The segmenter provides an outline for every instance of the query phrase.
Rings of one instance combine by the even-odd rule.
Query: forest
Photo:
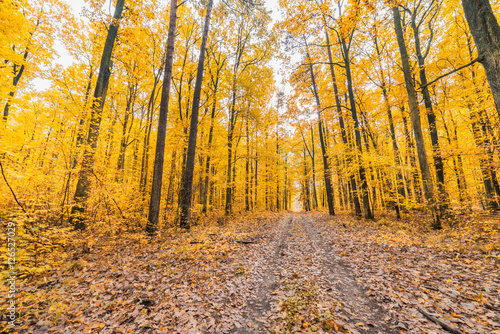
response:
[[[1,305],[0,331],[13,333],[500,333],[500,1],[480,0],[12,0],[0,2],[0,215]]]

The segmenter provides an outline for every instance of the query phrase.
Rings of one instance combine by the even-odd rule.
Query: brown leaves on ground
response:
[[[165,230],[154,242],[143,235],[123,231],[121,236],[110,240],[104,236],[90,245],[89,253],[71,257],[64,265],[42,277],[26,279],[18,285],[19,333],[245,333],[253,332],[358,333],[447,333],[440,326],[426,319],[419,311],[418,307],[465,333],[500,333],[500,261],[498,251],[492,248],[487,252],[477,247],[456,249],[456,240],[444,241],[457,230],[416,234],[411,230],[389,220],[390,224],[358,221],[346,216],[332,217],[320,214],[261,214],[229,220],[222,226],[213,220],[194,227],[191,233],[183,233],[175,229]],[[484,244],[493,244],[496,230],[492,224],[482,224],[481,230],[487,230],[490,237]],[[244,244],[235,241],[252,241]]]
[[[411,222],[405,226],[397,222],[381,223],[355,221],[347,217],[333,219],[324,215],[321,219],[329,224],[317,224],[318,228],[326,235],[335,251],[349,254],[345,259],[346,265],[350,267],[360,283],[370,290],[369,294],[384,305],[391,313],[398,316],[400,323],[400,328],[403,332],[432,333],[447,333],[440,326],[430,322],[418,311],[418,307],[422,307],[437,318],[450,324],[464,333],[500,333],[500,251],[492,247],[498,240],[498,220],[483,220],[476,222],[466,222],[459,227],[424,233],[411,227]],[[484,238],[484,231],[488,231],[489,238]],[[470,241],[483,239],[482,244]]]

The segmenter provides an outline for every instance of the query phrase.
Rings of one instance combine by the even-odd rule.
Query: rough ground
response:
[[[319,214],[288,213],[241,219],[222,226],[200,227],[189,234],[169,234],[159,242],[142,239],[131,241],[104,242],[83,259],[73,261],[66,267],[34,282],[28,281],[22,286],[19,333],[291,333],[296,332],[337,333],[448,333],[442,327],[424,317],[420,308],[463,333],[500,333],[500,257],[492,253],[444,251],[398,237],[397,233],[390,238],[378,229],[359,224],[347,216],[331,217]]]

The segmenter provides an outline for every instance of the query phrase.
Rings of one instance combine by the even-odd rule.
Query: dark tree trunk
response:
[[[246,132],[246,152],[245,173],[245,211],[250,211],[250,145],[249,126],[248,122],[249,116],[247,113],[245,128]]]
[[[395,30],[402,62],[404,76],[411,116],[420,168],[421,171],[425,197],[433,215],[432,228],[441,228],[440,216],[435,204],[433,184],[428,163],[427,156],[420,119],[420,115],[415,88],[414,87],[411,74],[410,64],[403,32],[400,13],[398,7],[394,7],[392,8],[394,20]]]
[[[376,35],[374,41],[374,42],[379,61],[380,71],[382,81],[381,86],[382,91],[387,115],[388,119],[391,136],[392,145],[395,164],[397,169],[396,176],[396,191],[394,194],[395,209],[397,217],[397,220],[401,218],[400,210],[401,208],[399,197],[404,198],[404,191],[403,178],[401,170],[402,165],[400,155],[399,148],[397,143],[395,130],[391,107],[389,101],[388,93],[382,63],[380,58],[381,54]]]
[[[309,63],[309,67],[311,78],[317,109],[318,123],[318,127],[320,143],[322,151],[324,170],[324,178],[327,197],[327,203],[330,215],[335,215],[334,205],[333,190],[331,178],[331,172],[329,164],[328,156],[323,130],[323,121],[321,115],[321,104],[319,98],[315,77],[313,69],[312,60],[308,52],[307,53],[307,58]]]
[[[225,214],[229,216],[232,212],[233,189],[232,180],[232,172],[233,150],[233,134],[235,126],[236,118],[236,112],[235,108],[236,98],[236,87],[233,87],[232,101],[231,105],[228,125],[227,146],[228,146],[227,150],[228,154],[227,159],[227,182],[226,187],[225,210]]]
[[[188,146],[186,160],[186,164],[182,176],[180,193],[179,194],[180,199],[179,202],[180,208],[179,219],[180,227],[189,230],[190,224],[193,178],[194,174],[196,148],[198,125],[198,119],[200,99],[203,80],[204,65],[206,48],[206,44],[208,37],[212,8],[213,0],[208,0],[205,19],[197,71],[193,100],[190,127]]]
[[[414,198],[413,198],[416,203],[420,202],[422,197],[422,189],[418,172],[416,164],[415,151],[415,146],[410,133],[404,107],[401,108],[406,144],[407,156],[406,162],[407,166],[409,163],[411,170],[411,176],[413,184],[412,194],[414,194]]]
[[[206,213],[208,209],[208,195],[210,175],[211,159],[211,153],[213,137],[213,132],[215,116],[216,108],[216,86],[215,89],[211,115],[209,132],[208,141],[208,153],[205,164],[205,178],[204,183],[203,200],[203,204],[202,213]]]
[[[102,113],[106,97],[111,71],[112,63],[111,59],[114,46],[119,27],[119,23],[124,5],[124,0],[118,0],[116,4],[113,20],[109,27],[101,59],[99,72],[94,93],[94,98],[92,102],[90,125],[86,142],[87,146],[83,154],[83,159],[74,197],[76,204],[71,211],[72,216],[71,220],[75,229],[83,229],[86,227],[85,220],[85,207],[90,191],[91,177],[93,173],[93,168],[100,128]]]
[[[307,167],[306,150],[304,145],[303,149],[303,153],[304,161],[303,165],[304,169],[303,193],[303,201],[304,209],[305,211],[309,211],[311,210],[310,201],[310,193],[309,186],[308,171]]]
[[[495,104],[496,109],[500,120],[500,28],[492,9],[489,0],[462,0],[463,9],[472,35],[480,57],[482,57],[481,62],[485,70],[488,82],[490,86]]]
[[[167,41],[167,48],[165,60],[164,76],[163,81],[161,97],[159,118],[158,123],[157,138],[151,195],[150,199],[149,208],[148,219],[146,227],[146,232],[151,235],[155,234],[158,227],[161,196],[165,143],[167,120],[168,113],[169,95],[171,83],[173,59],[175,43],[177,12],[177,0],[171,0],[170,5],[170,10],[169,27]]]
[[[314,133],[313,128],[312,126],[310,130],[311,134],[311,153],[310,151],[312,166],[312,172],[313,186],[313,190],[314,208],[316,209],[318,206],[317,192],[316,183],[316,178],[315,157],[315,150]]]
[[[314,134],[314,130],[312,126],[311,127],[310,131],[311,133],[311,148],[309,148],[304,135],[301,128],[300,129],[304,145],[311,160],[312,174],[312,178],[313,198],[312,209],[317,209],[318,207],[317,191],[316,182],[316,178],[315,157],[315,149]]]
[[[449,199],[445,187],[444,172],[444,168],[439,141],[436,118],[432,102],[427,83],[428,83],[426,74],[425,61],[427,54],[422,54],[419,29],[416,22],[416,9],[412,17],[412,21],[411,23],[414,35],[415,46],[419,68],[420,84],[422,88],[422,94],[426,111],[432,146],[434,164],[436,175],[436,179],[438,194],[438,202],[439,210],[443,211],[448,209],[448,205]],[[431,43],[432,39],[427,42]]]
[[[339,119],[339,123],[341,131],[341,135],[344,145],[346,149],[350,146],[345,127],[339,94],[336,76],[334,68],[333,59],[331,49],[330,41],[328,32],[326,29],[326,21],[325,23],[325,32],[329,62],[330,73],[332,78],[333,88],[335,99],[335,103],[337,112]],[[356,216],[359,217],[361,216],[361,209],[359,200],[357,192],[357,186],[355,176],[354,174],[350,174],[350,182],[352,194],[351,198],[352,198],[354,206]],[[348,155],[346,158],[346,163],[349,165],[351,161],[351,157]]]
[[[356,154],[359,166],[358,167],[359,174],[361,185],[361,195],[363,203],[364,213],[365,219],[374,219],[373,213],[370,207],[368,183],[367,184],[366,174],[361,155],[362,153],[362,143],[361,139],[360,126],[357,115],[356,106],[352,82],[352,77],[350,67],[350,63],[349,50],[345,38],[341,39],[345,68],[346,72],[348,92],[349,96],[351,112],[354,123],[355,140],[357,148]]]
[[[125,157],[126,149],[128,145],[128,138],[127,134],[128,128],[128,124],[131,112],[130,110],[131,108],[131,98],[132,100],[131,96],[129,101],[127,101],[127,106],[125,111],[124,120],[122,126],[122,137],[120,143],[120,149],[117,168],[119,173],[123,173],[123,171],[125,164]],[[119,177],[120,179],[123,177]]]

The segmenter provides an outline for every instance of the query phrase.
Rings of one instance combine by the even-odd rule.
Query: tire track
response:
[[[382,307],[366,293],[364,288],[358,284],[350,272],[350,269],[344,264],[340,256],[329,247],[327,245],[311,218],[305,215],[299,215],[296,220],[301,226],[324,265],[323,270],[324,277],[329,281],[331,288],[343,305],[339,308],[339,312],[344,314],[349,320],[351,327],[362,333],[398,333],[399,331],[393,329],[388,326],[387,321],[391,319]],[[361,322],[364,324],[363,329],[355,325]]]
[[[269,333],[271,325],[269,321],[272,310],[272,303],[276,300],[271,293],[278,288],[279,284],[275,276],[276,271],[278,270],[281,263],[280,259],[280,255],[287,246],[287,241],[290,235],[290,226],[292,218],[289,216],[285,216],[283,221],[276,236],[269,245],[269,256],[263,265],[256,263],[254,267],[260,269],[260,275],[259,284],[252,299],[247,300],[246,323],[240,328],[234,328],[232,333]]]

